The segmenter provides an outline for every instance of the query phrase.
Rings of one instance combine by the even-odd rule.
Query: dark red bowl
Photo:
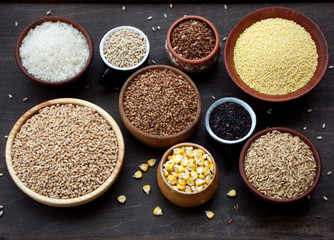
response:
[[[296,202],[301,200],[305,198],[314,191],[320,180],[322,169],[322,164],[320,155],[316,147],[311,140],[302,134],[292,129],[283,127],[272,127],[260,131],[253,135],[244,145],[240,154],[239,163],[239,170],[243,181],[246,185],[249,190],[257,197],[267,202],[278,204],[286,204]],[[244,161],[247,151],[252,143],[257,139],[263,135],[274,130],[282,132],[286,132],[298,137],[302,140],[309,146],[312,151],[314,155],[317,167],[316,174],[314,181],[311,187],[304,193],[295,198],[282,200],[272,198],[261,193],[248,181],[244,168]]]
[[[22,31],[17,40],[15,47],[15,56],[16,62],[18,66],[25,76],[26,76],[33,81],[43,85],[52,86],[61,86],[73,82],[81,77],[84,73],[89,67],[92,61],[94,53],[94,47],[93,42],[90,35],[86,29],[81,25],[73,20],[68,18],[57,16],[53,16],[49,17],[45,17],[35,21],[30,24]],[[85,37],[89,46],[89,55],[87,61],[85,65],[81,70],[81,71],[72,77],[62,81],[56,82],[50,82],[37,78],[32,75],[23,67],[19,51],[22,41],[31,29],[35,28],[36,26],[48,21],[57,22],[59,21],[67,23],[78,29]]]
[[[226,40],[224,51],[224,60],[226,69],[233,82],[242,90],[246,93],[258,99],[271,102],[280,102],[292,100],[302,96],[314,89],[323,77],[327,69],[329,59],[328,46],[326,39],[320,28],[309,18],[301,13],[289,8],[277,7],[272,7],[268,8],[263,8],[249,14],[239,21],[232,30]],[[245,83],[241,79],[236,71],[233,58],[234,56],[234,49],[236,42],[241,34],[254,23],[267,18],[281,18],[293,21],[305,28],[306,31],[309,32],[316,45],[318,57],[318,66],[313,76],[305,86],[293,92],[282,95],[272,95],[261,93],[251,88]]]

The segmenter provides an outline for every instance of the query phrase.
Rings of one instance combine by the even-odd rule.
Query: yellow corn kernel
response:
[[[178,184],[182,186],[185,186],[186,185],[186,181],[184,179],[180,178],[178,180]]]
[[[181,148],[174,148],[173,150],[173,154],[180,154],[181,150],[180,152]]]
[[[162,209],[160,207],[156,207],[153,211],[153,213],[155,216],[159,216],[163,215]]]
[[[182,158],[183,158],[181,154],[176,154],[178,155],[173,155],[172,159],[175,163],[179,164],[181,162]]]
[[[208,185],[211,181],[211,176],[209,174],[207,177],[206,175],[205,181]]]
[[[167,178],[167,182],[171,185],[175,185],[177,182],[177,180],[175,176],[171,175],[170,174]]]
[[[209,168],[210,164],[209,161],[205,160],[207,161],[204,161],[204,167],[205,167]]]
[[[196,192],[197,190],[195,186],[191,186],[191,188],[192,192]]]
[[[209,168],[212,173],[213,173],[214,169],[214,167],[213,163],[210,163]]]
[[[208,167],[204,167],[203,172],[205,176],[209,175],[210,173],[210,169]]]
[[[187,185],[185,187],[185,192],[192,192],[191,187]]]
[[[133,176],[133,178],[137,179],[141,179],[142,177],[143,176],[141,171],[139,170],[135,172]]]
[[[196,180],[198,177],[198,175],[196,171],[191,171],[191,174],[190,174],[193,179]]]
[[[125,195],[121,195],[117,197],[117,201],[120,203],[125,203],[126,201],[126,196]]]
[[[205,161],[206,158],[207,160],[208,154],[204,153],[202,157]]]
[[[191,171],[195,170],[196,169],[196,165],[194,163],[190,163],[187,167],[188,170]]]
[[[176,179],[178,177],[178,173],[174,172],[172,172],[171,175],[173,175]]]
[[[205,179],[205,175],[202,174],[198,176],[198,178],[204,180]]]
[[[183,158],[181,162],[181,164],[183,167],[187,167],[189,163],[189,159],[186,157],[187,158]]]
[[[206,213],[207,218],[212,219],[214,217],[214,213],[211,211],[205,211],[205,215]]]
[[[195,182],[193,178],[191,176],[187,181],[187,185],[192,186],[196,183]]]
[[[197,186],[195,186],[195,187],[197,191],[201,191],[203,188],[203,186],[201,185]]]
[[[147,172],[148,168],[148,164],[144,163],[145,164],[140,164],[139,167],[143,172]]]
[[[174,164],[173,171],[177,173],[179,173],[179,169],[180,165],[178,164]]]
[[[204,171],[204,168],[202,167],[198,167],[197,166],[196,171],[199,175],[202,175]]]
[[[198,177],[195,181],[196,186],[200,186],[204,184],[204,180],[199,178]]]
[[[169,173],[164,167],[163,169],[163,173],[166,178],[169,174]]]
[[[167,159],[170,160],[172,159],[172,156],[170,154]]]
[[[156,159],[149,159],[147,162],[148,166],[150,167],[154,167],[156,162]]]
[[[199,158],[195,160],[195,162],[197,166],[202,166],[200,167],[204,166],[204,160],[200,158]]]
[[[190,158],[188,159],[189,163],[190,164],[195,162],[194,158]]]
[[[169,161],[165,168],[166,168],[167,171],[172,172],[174,168],[174,163],[175,165],[174,161]]]
[[[149,194],[151,189],[150,185],[144,185],[143,188],[142,188],[144,192],[148,195]]]
[[[186,181],[190,178],[189,174],[184,172],[185,173],[182,173],[180,174],[182,179],[184,179]]]
[[[185,168],[181,165],[179,165],[178,172],[181,173],[185,171]]]
[[[177,184],[177,188],[182,191],[186,190],[185,189],[185,184],[184,186],[179,184],[178,182]]]
[[[236,197],[236,190],[232,189],[227,193],[228,198],[229,197]]]

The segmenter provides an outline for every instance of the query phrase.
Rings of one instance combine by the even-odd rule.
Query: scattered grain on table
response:
[[[29,99],[26,97],[22,99],[24,101],[22,102],[27,102]]]
[[[324,128],[325,130],[326,125],[324,122],[322,125],[323,130]]]
[[[314,110],[310,108],[306,111],[309,113],[313,111]]]
[[[329,199],[325,196],[323,196],[323,199],[326,201]]]
[[[11,94],[10,94],[7,96],[11,99],[13,99],[13,95]]]
[[[126,7],[124,6],[122,6],[122,10],[125,11],[126,9]]]
[[[333,173],[330,171],[329,171],[327,172],[327,176],[329,176]]]
[[[322,140],[324,138],[321,136],[317,136],[316,139],[318,140]]]
[[[333,64],[332,66],[331,64],[328,68],[331,70],[334,68]]]
[[[51,11],[47,11],[46,14],[47,16],[51,15]]]

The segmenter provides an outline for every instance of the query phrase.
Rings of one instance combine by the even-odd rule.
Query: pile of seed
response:
[[[168,69],[150,69],[145,72],[135,77],[128,86],[124,93],[123,104],[125,114],[129,121],[137,128],[142,131],[155,135],[163,136],[172,135],[180,132],[187,128],[195,119],[198,106],[198,100],[195,91],[188,81],[182,76]]]
[[[305,86],[313,76],[318,64],[318,58],[316,46],[309,33],[300,25],[292,21],[279,18],[270,18],[255,23],[248,28],[239,36],[234,49],[234,62],[236,70],[241,79],[251,88],[261,93],[272,95],[280,95],[293,92]]]
[[[254,141],[249,148],[246,154],[244,162],[244,167],[248,181],[261,193],[269,197],[276,199],[292,199],[297,197],[306,192],[314,182],[317,167],[313,152],[305,142],[301,140],[298,136],[294,136],[289,133],[284,133],[277,131],[272,131],[262,136]]]
[[[130,29],[120,29],[110,35],[107,39],[104,45],[103,52],[104,50],[104,55],[108,62],[112,65],[121,68],[125,68],[132,67],[136,65],[141,62],[145,55],[148,50],[146,48],[146,39],[136,32]]]
[[[213,133],[219,137],[226,140],[237,140],[242,138],[247,135],[251,128],[251,119],[250,115],[246,109],[242,106],[238,104],[231,102],[226,102],[219,105],[213,109],[210,115],[209,120],[209,125]]]
[[[118,145],[116,136],[114,131],[103,117],[93,109],[84,106],[68,104],[61,105],[53,105],[40,110],[23,124],[14,139],[12,150],[12,159],[13,167],[18,177],[28,188],[37,193],[44,196],[56,199],[67,199],[79,197],[90,193],[102,185],[112,173],[116,164],[118,157]]]
[[[211,28],[205,23],[201,21],[195,20],[189,20],[181,22],[178,26],[176,26],[173,30],[171,34],[171,44],[175,52],[182,57],[188,59],[192,60],[196,60],[201,59],[209,55],[213,50],[215,46],[216,42],[215,34]]]

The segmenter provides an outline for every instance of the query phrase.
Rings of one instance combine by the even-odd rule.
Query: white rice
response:
[[[70,24],[59,22],[45,22],[30,30],[22,42],[20,49],[20,55],[23,67],[32,75],[37,78],[49,82],[59,82],[72,77],[81,71],[87,61],[89,54],[89,47],[86,39],[81,32]]]

